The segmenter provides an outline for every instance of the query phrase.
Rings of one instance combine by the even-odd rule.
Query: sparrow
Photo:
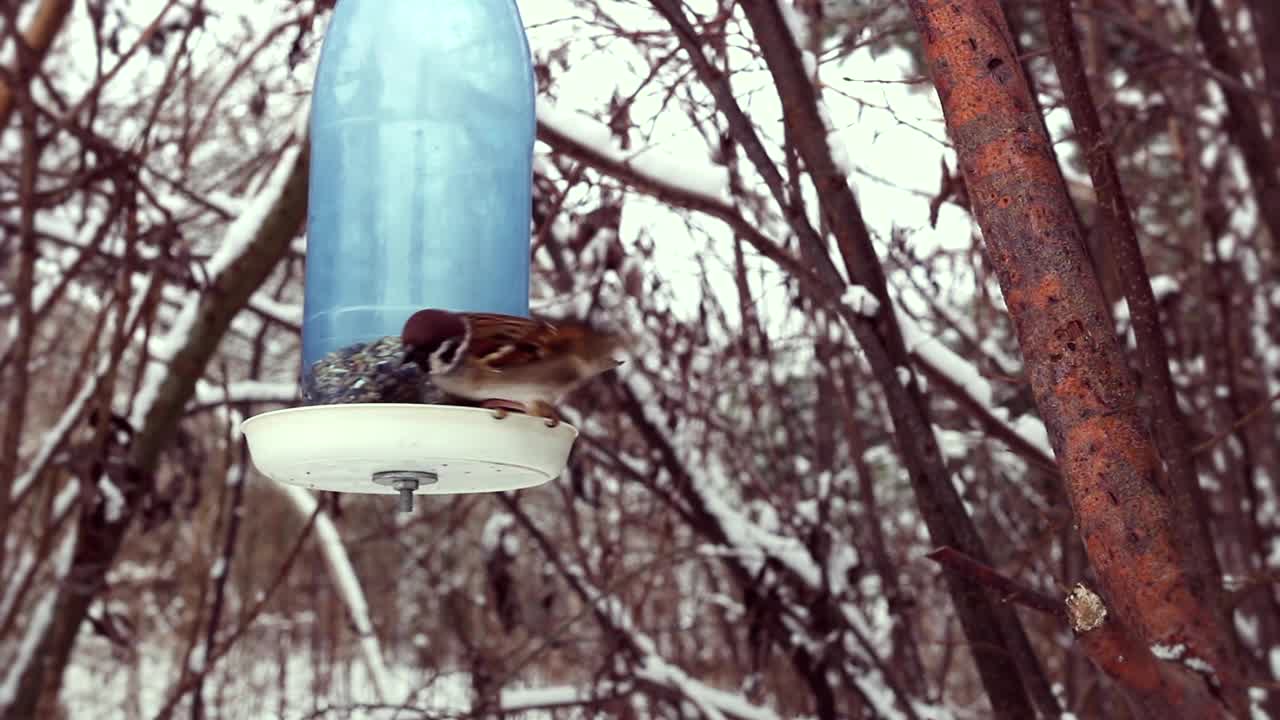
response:
[[[550,428],[561,423],[555,406],[563,397],[597,375],[620,366],[623,361],[613,357],[630,343],[623,334],[599,330],[577,320],[549,321],[507,315],[426,309],[414,313],[405,323],[401,336],[405,348],[404,363],[415,363],[439,389],[451,395],[480,402],[481,406],[496,410],[500,419],[510,410],[545,418]]]

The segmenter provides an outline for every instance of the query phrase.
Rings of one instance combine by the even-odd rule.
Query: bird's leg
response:
[[[531,402],[529,406],[528,414],[545,418],[547,427],[554,428],[560,424],[561,420],[555,408],[549,403],[540,400]]]
[[[524,404],[509,400],[495,398],[482,401],[480,407],[494,410],[493,417],[496,419],[502,419],[506,417],[509,411],[513,411],[521,413],[528,413]]]

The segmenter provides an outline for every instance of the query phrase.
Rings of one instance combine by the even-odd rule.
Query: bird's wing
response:
[[[501,371],[505,368],[528,365],[565,353],[584,341],[588,328],[577,323],[555,324],[544,321],[506,315],[483,313],[466,313],[472,335],[467,353],[472,361],[495,371]]]

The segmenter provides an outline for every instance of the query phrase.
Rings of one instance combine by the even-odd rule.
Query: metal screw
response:
[[[398,507],[400,512],[412,512],[414,505],[414,493],[419,487],[436,483],[439,479],[438,474],[430,471],[383,471],[374,473],[372,480],[381,485],[393,487],[399,494],[399,500]]]
[[[419,482],[414,479],[405,478],[396,480],[393,487],[399,491],[399,508],[401,512],[412,512],[414,505],[414,492],[419,486]]]

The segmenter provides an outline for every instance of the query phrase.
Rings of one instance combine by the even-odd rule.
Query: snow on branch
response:
[[[803,585],[799,592],[806,597],[829,597],[844,624],[842,649],[847,653],[849,673],[866,699],[885,717],[895,718],[905,716],[896,706],[897,701],[910,705],[906,718],[929,706],[912,696],[892,677],[879,657],[870,636],[883,636],[893,621],[884,611],[873,620],[865,616],[861,608],[839,599],[848,588],[843,561],[834,561],[824,570],[803,544],[794,539],[781,536],[753,521],[730,505],[722,495],[723,489],[733,484],[721,470],[715,483],[681,482],[692,504],[702,508],[715,528],[706,534],[724,547],[711,550],[737,563],[749,576],[755,576],[766,559],[774,559],[788,582]],[[830,637],[818,637],[797,613],[781,616],[787,628],[791,643],[815,655],[824,654]],[[658,429],[667,425],[650,406],[636,400],[631,407],[632,419],[642,426],[642,432],[676,451]],[[629,379],[619,385],[633,400],[639,396]],[[712,465],[707,472],[716,473]]]
[[[778,6],[781,14],[798,47],[803,48],[808,47],[811,39],[811,33],[808,18],[789,3],[784,1],[779,1]]]
[[[32,588],[31,578],[49,559],[49,555],[41,555],[37,551],[18,556],[16,567],[11,568],[8,575],[9,580],[6,586],[0,594],[0,618],[7,617],[15,607]],[[80,483],[69,483],[55,496],[49,516],[48,527],[59,527],[73,508],[80,495]],[[54,559],[61,556],[55,552]],[[72,541],[72,536],[68,536],[67,541]]]
[[[277,301],[264,292],[259,292],[252,297],[249,304],[250,309],[271,320],[299,332],[302,323],[303,309],[301,305],[297,304],[284,303]]]
[[[744,561],[757,558],[758,562],[746,564],[748,572],[754,572],[765,559],[772,558],[805,584],[807,590],[820,592],[824,591],[823,570],[800,541],[777,534],[753,522],[726,501],[721,489],[732,485],[721,470],[716,482],[709,485],[702,483],[690,483],[690,491],[714,519],[731,555]],[[655,428],[666,427],[663,418],[655,417],[651,406],[641,405],[645,421]],[[621,381],[633,397],[645,397],[644,389],[635,387],[633,378]],[[832,589],[839,593],[843,587],[843,579],[832,577]],[[715,471],[714,466],[707,465],[708,472]]]
[[[778,720],[779,716],[767,708],[754,704],[737,694],[716,689],[691,677],[681,668],[666,661],[658,651],[656,643],[636,625],[625,604],[618,598],[602,591],[593,584],[582,567],[565,559],[552,542],[525,513],[508,500],[502,499],[503,503],[533,538],[544,554],[581,598],[591,607],[596,618],[618,641],[636,657],[635,679],[642,684],[678,694],[696,706],[702,715],[713,720]]]
[[[609,163],[627,167],[642,175],[656,178],[691,195],[701,196],[716,202],[725,202],[729,195],[729,178],[727,169],[708,163],[695,163],[660,152],[651,147],[632,152],[621,149],[606,126],[598,121],[581,114],[562,112],[540,99],[537,108],[537,120],[540,127],[549,133],[573,139],[585,149]]]
[[[796,539],[780,536],[752,522],[743,514],[735,510],[715,491],[708,492],[695,485],[705,507],[715,516],[739,560],[758,559],[752,564],[757,571],[765,559],[771,558],[804,582],[813,593],[823,594],[823,570],[813,559],[804,545]],[[927,704],[890,685],[890,678],[878,669],[881,665],[870,637],[884,635],[894,621],[886,615],[872,620],[865,616],[861,608],[850,602],[838,602],[838,613],[848,627],[843,649],[862,664],[853,675],[862,693],[876,708],[882,717],[893,718],[904,716],[895,705],[897,694],[917,710],[928,708]],[[846,575],[834,562],[825,574],[831,595],[839,596],[847,590]],[[808,629],[792,621],[790,625],[794,638],[818,650],[822,644],[809,637]]]
[[[500,705],[503,712],[516,713],[587,705],[605,699],[611,699],[627,693],[634,685],[629,684],[616,688],[593,689],[577,687],[572,685],[562,685],[533,688],[515,688],[503,689],[500,694]]]
[[[10,708],[18,694],[18,689],[33,662],[39,661],[37,654],[42,642],[51,629],[60,593],[50,592],[44,594],[30,614],[25,625],[25,631],[18,646],[17,655],[8,662],[8,670],[0,684],[0,708]],[[54,571],[58,585],[64,584],[67,578],[76,541],[76,533],[68,532],[56,552]]]
[[[196,385],[195,402],[198,406],[207,406],[229,405],[245,403],[256,403],[289,405],[298,401],[298,389],[296,383],[249,380],[236,381],[224,385],[220,385],[202,380]]]
[[[718,180],[712,182],[706,179],[722,171],[710,163],[695,166],[683,159],[678,166],[667,162],[641,161],[616,148],[606,126],[581,115],[566,115],[547,105],[540,99],[538,107],[538,138],[552,147],[556,152],[584,163],[617,180],[673,206],[707,214],[722,221],[743,238],[757,251],[803,282],[816,286],[822,285],[807,265],[762,232],[756,223],[748,221],[728,199]],[[688,182],[685,177],[702,178],[697,182]]]
[[[247,263],[263,263],[270,267],[254,267],[263,280],[275,264],[276,256],[287,250],[289,238],[272,244],[283,246],[267,252],[258,241],[266,236],[285,232],[285,227],[274,227],[273,219],[298,228],[289,218],[293,213],[293,200],[286,200],[286,195],[295,196],[305,192],[308,157],[304,148],[292,147],[286,150],[269,179],[226,230],[222,242],[204,267],[208,285],[215,288]],[[201,349],[199,353],[207,358],[216,348],[217,343],[239,307],[213,309],[212,305],[226,300],[207,293],[190,293],[168,332],[153,343],[152,355],[176,358],[181,349],[191,348],[194,333],[208,329],[201,326],[211,321],[221,326],[210,347]],[[202,370],[205,363],[200,362],[198,368],[177,368],[154,363],[148,366],[138,393],[130,421],[134,427],[141,427],[154,409],[163,384],[174,381],[183,371]],[[243,301],[247,302],[262,280],[256,278]],[[196,376],[180,380],[189,387],[194,387]],[[305,196],[296,199],[305,205]],[[306,107],[299,112],[305,117]],[[215,321],[211,314],[219,315]]]
[[[326,513],[317,511],[318,501],[310,492],[299,487],[278,483],[270,484],[285,493],[302,518],[309,518],[315,513],[315,532],[330,575],[348,611],[351,621],[360,637],[360,645],[365,664],[376,695],[380,701],[387,702],[397,685],[384,663],[382,653],[362,587],[338,530]]]
[[[819,78],[821,65],[810,46],[812,35],[808,17],[785,1],[779,1],[777,5],[787,28],[800,52],[801,61],[807,78],[819,92],[815,99],[817,113],[825,129],[825,139],[829,156],[847,179],[853,174],[856,169],[851,160],[851,155],[842,139],[820,93],[823,84]]]
[[[717,491],[707,491],[700,487],[695,487],[701,502],[717,520],[734,554],[745,562],[749,559],[757,561],[749,563],[749,569],[756,572],[766,559],[774,559],[804,581],[810,590],[822,590],[822,568],[814,562],[807,549],[799,540],[775,534],[750,521],[746,516],[731,507]]]
[[[915,358],[948,379],[993,418],[1004,425],[1011,434],[1039,453],[1044,461],[1053,466],[1053,452],[1043,422],[1031,415],[1024,415],[1010,422],[1008,410],[994,405],[994,396],[991,384],[972,363],[951,350],[938,338],[926,332],[905,312],[898,312],[897,316],[906,348]]]
[[[880,302],[868,288],[862,285],[853,284],[848,286],[842,296],[841,301],[848,306],[856,313],[865,317],[873,317],[879,312]]]
[[[81,533],[92,533],[94,551],[73,569],[78,582],[59,584],[51,606],[57,615],[38,637],[39,654],[49,657],[67,656],[84,621],[90,604],[74,596],[87,594],[91,597],[103,586],[143,497],[149,494],[160,457],[173,441],[183,411],[195,390],[195,386],[235,317],[285,255],[305,218],[309,149],[302,136],[294,137],[265,184],[246,205],[240,218],[229,227],[222,244],[208,263],[208,282],[205,291],[188,299],[168,333],[155,342],[172,357],[167,366],[151,362],[139,384],[130,424],[137,430],[130,448],[128,482],[120,487],[126,503],[120,516],[110,523],[98,515],[81,515]],[[60,676],[46,677],[43,668],[14,667],[21,675],[11,709],[19,713],[34,710],[47,683],[60,683]],[[299,127],[307,114],[305,106],[299,110]],[[58,666],[48,672],[61,674],[66,666]]]
[[[625,604],[615,597],[601,591],[592,584],[580,566],[566,563],[563,568],[567,576],[571,577],[580,593],[612,631],[622,636],[640,656],[636,674],[638,680],[674,690],[695,705],[704,717],[714,720],[723,720],[728,717],[744,720],[778,720],[779,716],[771,710],[754,704],[737,694],[717,689],[691,677],[681,668],[666,661],[657,650],[657,645],[649,636],[637,627]]]
[[[101,382],[108,372],[112,363],[111,352],[102,352],[99,356],[95,371],[83,384],[52,428],[43,434],[43,442],[26,470],[16,479],[11,495],[12,501],[15,505],[42,474],[82,417],[90,400],[96,396]],[[133,328],[152,293],[152,287],[160,279],[153,277],[148,285],[136,291],[124,319],[124,328]],[[111,321],[102,337],[112,338],[120,331],[119,314],[113,314]]]

